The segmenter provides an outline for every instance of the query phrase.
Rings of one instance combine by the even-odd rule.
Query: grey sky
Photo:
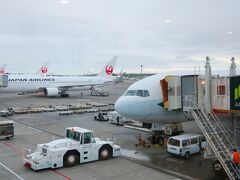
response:
[[[159,72],[169,70],[193,70],[195,65],[203,68],[206,55],[212,57],[212,69],[228,69],[231,56],[235,57],[240,66],[240,14],[239,10],[240,4],[240,0],[117,0],[69,0],[70,4],[61,4],[59,0],[0,0],[0,60],[1,64],[8,64],[7,70],[10,72],[33,72],[42,64],[47,61],[51,61],[50,71],[59,74],[73,74],[94,73],[98,72],[107,61],[113,56],[118,56],[117,70],[123,69],[129,72],[139,72],[141,63],[144,67],[144,72]]]

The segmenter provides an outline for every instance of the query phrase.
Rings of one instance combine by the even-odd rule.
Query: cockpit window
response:
[[[137,90],[136,96],[144,97],[143,96],[143,90]]]
[[[130,90],[126,92],[125,96],[135,96],[136,94],[136,90]]]
[[[149,91],[148,90],[144,90],[144,97],[146,97],[150,96]]]
[[[150,96],[149,91],[147,90],[128,90],[125,95],[126,96],[133,96],[146,97]]]

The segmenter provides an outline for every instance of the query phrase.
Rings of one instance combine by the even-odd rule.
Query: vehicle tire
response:
[[[164,144],[164,138],[160,136],[160,137],[157,138],[157,144],[162,145]]]
[[[100,148],[99,153],[99,160],[106,160],[112,157],[112,149],[111,151],[110,147],[106,146],[104,146]]]
[[[187,159],[191,158],[190,157],[190,152],[188,151],[186,152],[184,157]]]
[[[94,120],[97,120],[97,118],[98,117],[94,116]]]
[[[78,154],[74,152],[68,152],[64,155],[63,160],[63,166],[66,167],[71,167],[76,165],[80,163],[80,158]]]
[[[221,164],[219,160],[215,160],[212,165],[214,171],[219,172],[223,169]]]
[[[101,116],[99,119],[100,121],[104,121],[104,117]]]
[[[201,154],[204,154],[204,148],[200,148],[199,153],[199,154],[203,155]]]

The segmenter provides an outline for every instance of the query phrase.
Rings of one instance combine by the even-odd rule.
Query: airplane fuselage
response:
[[[89,86],[90,87],[95,85],[99,85],[104,84],[104,83],[109,81],[109,79],[101,77],[97,77],[77,76],[50,76],[30,75],[8,75],[8,87],[0,88],[0,92],[9,92],[30,91],[38,91],[45,88],[56,88],[65,90],[72,88],[73,90],[79,87]]]
[[[183,122],[187,120],[184,115],[181,111],[169,111],[163,108],[162,103],[163,103],[162,88],[161,90],[160,80],[163,78],[158,74],[153,76],[148,77],[136,82],[130,86],[124,94],[124,95],[119,98],[115,104],[115,108],[118,113],[127,118],[139,121],[140,122],[146,122],[151,123],[160,122],[164,124],[174,123],[178,123]]]

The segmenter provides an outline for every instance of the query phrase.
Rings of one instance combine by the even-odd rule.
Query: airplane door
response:
[[[188,75],[186,76],[182,76],[181,79],[181,86],[182,102],[182,107],[187,107],[189,106],[185,100],[189,99],[190,98],[194,98],[192,99],[196,102],[194,103],[198,103],[198,75]]]

